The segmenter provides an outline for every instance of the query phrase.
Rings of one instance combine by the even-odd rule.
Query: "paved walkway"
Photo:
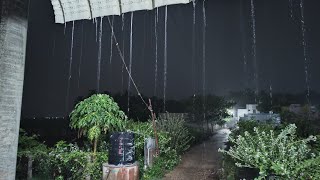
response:
[[[221,168],[221,164],[222,156],[218,151],[219,148],[224,148],[224,142],[226,142],[229,134],[230,134],[230,129],[221,129],[211,138],[203,143],[192,148],[182,157],[182,162],[171,172],[165,176],[164,180],[207,180],[218,179],[217,171]]]

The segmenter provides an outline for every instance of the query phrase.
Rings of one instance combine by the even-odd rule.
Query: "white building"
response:
[[[246,107],[246,109],[238,109],[237,112],[237,117],[238,121],[241,117],[245,117],[245,115],[254,114],[258,114],[261,112],[257,110],[257,106],[259,105],[255,104],[247,104]]]

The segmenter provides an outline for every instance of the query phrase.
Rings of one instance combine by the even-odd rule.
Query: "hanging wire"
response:
[[[120,47],[115,34],[109,17],[108,18],[109,24],[111,28],[112,35],[119,54],[126,71],[128,74],[129,78],[131,81],[138,95],[141,99],[144,105],[148,108],[149,108],[149,106],[145,100],[143,98],[140,92],[138,87],[135,82],[132,76],[130,71],[129,70],[124,58],[123,54]]]

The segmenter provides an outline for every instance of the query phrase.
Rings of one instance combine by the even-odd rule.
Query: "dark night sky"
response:
[[[65,116],[70,54],[72,22],[67,24],[66,32],[64,36],[64,25],[54,23],[54,14],[49,0],[31,0],[28,37],[25,81],[23,101],[23,116],[27,117],[56,116]],[[250,4],[249,0],[207,0],[206,6],[207,16],[206,42],[207,50],[206,67],[207,93],[222,95],[226,94],[230,91],[242,90],[247,87],[253,87],[253,66],[251,52]],[[299,9],[294,10],[295,18],[291,19],[288,0],[256,0],[256,16],[257,58],[260,89],[268,89],[271,82],[274,91],[296,93],[304,91],[306,87],[305,82],[304,63],[301,30],[297,20],[300,14]],[[196,73],[192,76],[192,4],[168,6],[168,75],[167,98],[182,98],[193,94],[192,81],[193,76],[197,82],[197,93],[201,93],[202,81],[202,1],[199,0],[197,5],[196,36]],[[90,90],[96,89],[98,44],[95,40],[96,36],[95,25],[91,20],[75,21],[74,45],[69,109],[71,109],[75,98],[79,96],[86,96]],[[134,14],[133,49],[133,76],[142,93],[149,96],[153,95],[154,83],[154,66],[155,60],[154,11],[139,11]],[[320,32],[319,13],[320,1],[316,0],[305,0],[305,22],[307,26],[307,36],[309,63],[310,86],[312,90],[320,91],[320,73],[318,69],[320,65]],[[101,91],[121,92],[121,63],[118,53],[114,45],[112,66],[109,62],[110,50],[110,29],[107,18],[103,18]],[[164,8],[159,8],[160,13],[158,29],[159,35],[159,63],[158,96],[163,96],[163,70]],[[130,14],[125,14],[125,55],[127,63],[129,55]],[[117,37],[122,47],[121,17],[116,16],[114,25]],[[78,74],[81,51],[83,51],[80,84],[78,89]],[[242,48],[247,56],[248,65],[244,67]],[[127,86],[127,76],[124,72],[124,90]],[[81,50],[81,40],[85,43]],[[82,34],[81,28],[83,23],[84,29]]]

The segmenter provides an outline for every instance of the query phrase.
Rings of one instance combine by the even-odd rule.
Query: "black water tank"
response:
[[[135,152],[134,139],[134,135],[133,133],[123,132],[115,132],[110,135],[110,143],[111,145],[109,151],[109,164],[116,165],[126,165],[131,164],[135,162]]]

